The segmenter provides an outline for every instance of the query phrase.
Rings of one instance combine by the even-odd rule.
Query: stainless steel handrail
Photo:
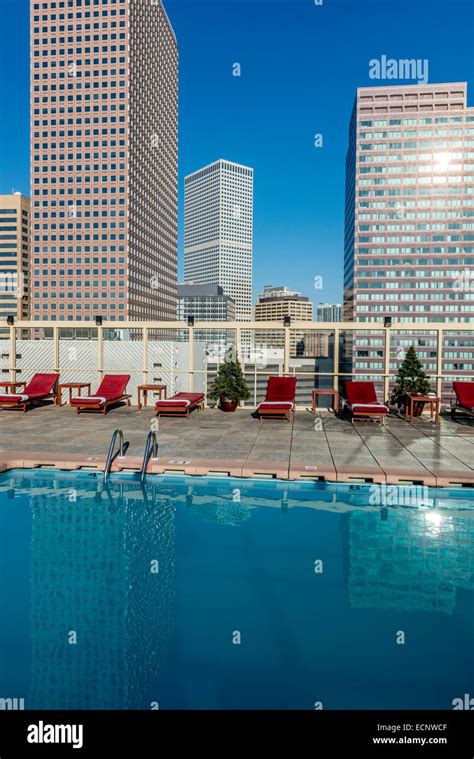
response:
[[[124,457],[124,439],[122,430],[117,429],[113,432],[107,456],[104,472],[104,483],[106,483],[108,479],[110,472],[112,463],[114,456],[115,443],[118,435],[120,444],[120,457]]]
[[[157,459],[158,448],[158,444],[156,434],[154,431],[150,431],[147,436],[143,459],[142,463],[140,480],[143,485],[146,477],[147,467],[151,457]]]

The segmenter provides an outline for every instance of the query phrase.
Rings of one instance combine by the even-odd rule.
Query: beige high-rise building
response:
[[[176,319],[177,258],[178,61],[177,41],[161,0],[96,0],[92,2],[31,2],[31,179],[33,258],[32,317],[38,319],[90,321],[98,316],[117,321],[140,319]]]
[[[474,161],[474,108],[467,106],[467,83],[450,83],[366,87],[358,88],[350,123],[346,170],[344,320],[374,324],[374,332],[346,339],[346,366],[357,374],[368,375],[384,372],[382,336],[375,330],[387,317],[398,323],[434,322],[446,324],[451,329],[445,340],[443,373],[452,377],[471,377],[474,370],[471,334],[455,333],[456,323],[474,322],[474,237],[473,233]],[[436,372],[436,336],[428,332],[424,335],[401,334],[389,367],[393,373],[397,370],[406,348],[414,344],[427,372],[432,375]]]
[[[30,199],[20,193],[0,195],[0,320],[6,320],[8,316],[12,316],[16,319],[28,319],[29,313],[29,272],[30,250]]]
[[[313,305],[308,298],[284,286],[268,286],[264,287],[263,293],[259,294],[255,309],[255,321],[273,321],[278,322],[283,326],[285,317],[289,317],[294,321],[313,321]],[[284,335],[282,330],[275,332],[266,330],[262,332],[255,332],[255,342],[276,348],[284,348]],[[303,353],[302,341],[306,332],[292,330],[290,338],[290,355],[295,356]]]

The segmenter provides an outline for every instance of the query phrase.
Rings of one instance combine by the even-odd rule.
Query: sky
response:
[[[284,285],[302,292],[314,302],[340,302],[342,297],[344,225],[344,174],[349,120],[357,87],[385,84],[368,77],[371,59],[428,59],[428,82],[468,81],[468,105],[474,105],[473,61],[474,5],[470,0],[237,0],[163,0],[176,34],[180,53],[179,126],[179,272],[182,279],[183,247],[183,176],[220,158],[251,166],[255,169],[254,226],[254,296],[267,284]],[[29,195],[29,0],[0,0],[0,193],[16,191]],[[323,289],[314,289],[315,278],[322,278]],[[322,147],[315,147],[316,134],[322,135]],[[236,63],[240,64],[240,76],[233,76]],[[414,83],[390,79],[387,84]]]

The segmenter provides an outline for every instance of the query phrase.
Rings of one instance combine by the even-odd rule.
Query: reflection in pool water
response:
[[[368,486],[183,478],[149,478],[144,491],[132,476],[118,476],[104,489],[101,476],[86,473],[12,472],[0,476],[0,570],[4,581],[0,588],[0,698],[24,698],[26,708],[72,709],[229,708],[361,708],[451,708],[453,699],[472,688],[474,494],[466,490],[431,490],[423,507],[373,506]]]

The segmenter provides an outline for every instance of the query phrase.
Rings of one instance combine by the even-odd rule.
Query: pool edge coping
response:
[[[147,474],[173,474],[191,476],[214,476],[248,479],[258,477],[294,481],[301,480],[340,483],[368,483],[394,485],[422,485],[430,487],[445,487],[474,486],[474,472],[441,469],[435,467],[431,470],[405,470],[399,467],[357,466],[327,462],[318,464],[295,461],[280,461],[232,459],[180,458],[176,456],[163,456],[149,462]],[[52,452],[10,451],[0,451],[0,472],[16,469],[48,469],[70,471],[79,470],[104,472],[106,456],[73,453],[61,455]],[[142,458],[135,456],[127,456],[114,459],[111,472],[127,471],[136,472],[141,470]]]

